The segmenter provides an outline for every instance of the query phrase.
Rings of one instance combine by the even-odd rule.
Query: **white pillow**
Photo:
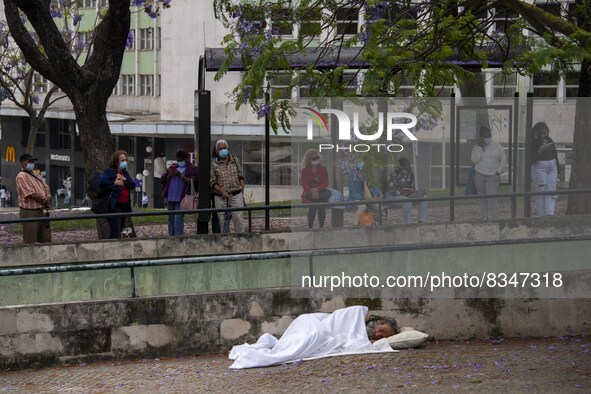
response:
[[[393,349],[402,349],[413,348],[421,346],[428,338],[428,334],[415,330],[409,327],[404,327],[400,329],[400,333],[387,338],[388,342]]]

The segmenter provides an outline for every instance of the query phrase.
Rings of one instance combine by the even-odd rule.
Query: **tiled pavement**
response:
[[[28,370],[0,372],[0,392],[51,393],[165,393],[252,392],[263,393],[286,392],[347,392],[356,393],[377,392],[490,393],[544,392],[555,393],[591,393],[591,337],[572,337],[521,338],[492,342],[477,339],[457,342],[448,341],[430,342],[424,348],[387,354],[337,357],[272,367],[236,371],[228,369],[231,363],[226,354],[201,356],[114,362],[102,362]]]

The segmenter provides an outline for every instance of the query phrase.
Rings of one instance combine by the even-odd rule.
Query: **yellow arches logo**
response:
[[[6,154],[5,158],[7,162],[16,162],[16,158],[15,149],[13,146],[7,146],[6,150]]]

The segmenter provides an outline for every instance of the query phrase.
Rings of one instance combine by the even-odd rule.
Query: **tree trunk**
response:
[[[27,145],[26,152],[30,153],[30,154],[34,155],[34,151],[36,142],[36,137],[40,129],[44,126],[45,122],[44,118],[39,118],[33,115],[29,116],[30,121],[30,125],[29,134],[27,140]]]
[[[591,102],[591,62],[586,60],[581,63],[578,98],[576,106],[575,125],[573,138],[572,159],[572,169],[569,184],[569,189],[591,188],[591,154],[591,137],[589,127],[591,124],[591,111],[589,111],[589,105]],[[588,194],[573,194],[568,197],[567,215],[570,215],[591,213],[591,196]]]
[[[102,102],[96,99],[96,95],[89,92],[86,94],[76,95],[73,101],[80,137],[85,166],[86,177],[89,179],[98,172],[102,172],[108,165],[108,163],[114,151],[114,147],[106,115],[106,101]],[[106,219],[97,219],[97,231],[99,239],[104,239],[108,238],[109,232],[109,227]],[[126,226],[134,228],[131,218],[126,218]],[[131,236],[135,238],[135,229]]]

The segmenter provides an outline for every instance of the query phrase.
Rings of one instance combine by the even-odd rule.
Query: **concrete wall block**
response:
[[[249,312],[250,315],[254,317],[259,317],[264,316],[265,312],[261,306],[257,301],[252,301],[250,305]],[[1,321],[0,326],[1,327]],[[0,331],[1,333],[1,328]]]
[[[466,223],[448,224],[448,230],[455,227],[455,231],[449,231],[448,234],[451,234],[453,238],[448,238],[449,241],[469,240],[490,241],[498,240],[500,236],[499,224],[496,222],[487,222],[483,223]]]
[[[499,221],[499,239],[502,240],[514,239],[527,238],[528,230],[527,226],[522,223],[516,223],[512,221]]]
[[[196,237],[185,237],[183,240],[183,247],[186,255],[195,256],[209,254],[212,247],[216,242],[215,237],[211,236],[202,236]]]
[[[170,257],[181,256],[185,255],[185,250],[183,246],[183,237],[170,237],[172,238],[157,239],[157,247],[158,257]]]
[[[370,243],[370,235],[373,229],[369,228],[349,228],[347,229],[340,229],[329,231],[313,231],[314,239],[314,244],[318,247],[328,248],[351,247],[359,247],[368,246]]]
[[[132,324],[161,324],[166,314],[166,303],[164,298],[147,298],[145,299],[140,299],[134,300],[128,303],[127,306],[128,321]]]
[[[23,333],[50,332],[54,329],[54,324],[50,315],[41,313],[32,313],[25,310],[22,310],[17,313],[16,318],[16,323],[17,331]]]
[[[22,256],[22,252],[23,246],[16,246],[12,247],[3,245],[0,249],[0,267],[15,266],[22,265],[23,260]]]
[[[341,296],[333,298],[324,301],[321,305],[320,310],[320,312],[329,313],[331,313],[338,309],[346,307],[345,302],[345,298]]]
[[[47,352],[54,353],[60,353],[64,351],[64,347],[59,337],[54,336],[49,333],[39,333],[35,335],[36,352],[41,353]]]
[[[0,336],[5,335],[9,335],[17,333],[16,314],[16,310],[0,310]]]
[[[395,226],[392,230],[394,242],[395,245],[416,244],[420,242],[420,233],[419,231],[422,226],[410,225],[412,226]]]
[[[53,244],[49,246],[49,258],[48,263],[62,263],[69,262],[78,261],[78,248],[76,244]]]
[[[290,249],[290,238],[291,233],[281,233],[279,234],[261,234],[262,251],[284,251]]]
[[[154,325],[147,325],[147,341],[150,346],[155,347],[160,347],[171,344],[175,340],[175,335],[174,328],[161,324]],[[182,340],[178,341],[182,343]]]
[[[105,259],[110,261],[131,259],[131,241],[127,240],[118,240],[116,241],[104,241]]]
[[[15,353],[28,354],[32,354],[37,353],[37,346],[34,334],[23,334],[25,335],[20,335],[12,339],[12,345]]]
[[[146,258],[151,258],[156,257],[158,252],[157,247],[157,240],[149,239],[143,240],[134,240],[130,241],[131,245],[131,258],[135,259]]]
[[[418,241],[423,244],[438,243],[448,241],[449,237],[446,233],[447,229],[447,225],[443,224],[433,224],[435,225],[423,226],[417,226],[419,233]]]
[[[268,333],[273,335],[278,336],[282,335],[291,323],[293,322],[294,318],[291,316],[283,316],[279,318],[275,318],[270,321],[266,321],[262,323],[261,328],[261,333]]]
[[[91,242],[87,243],[82,243],[78,244],[78,262],[84,262],[101,261],[105,260],[105,256],[104,249],[105,244],[102,242]],[[110,250],[108,249],[109,253],[108,256],[111,257]]]
[[[365,246],[369,246],[376,245],[374,246],[389,245],[395,245],[395,238],[394,233],[392,230],[392,226],[388,228],[384,228],[377,231],[373,228],[369,233],[369,243]]]
[[[9,358],[15,354],[15,351],[12,337],[8,336],[0,336],[0,356],[5,356],[3,357]],[[2,362],[1,358],[0,360],[0,364]]]
[[[34,265],[46,263],[49,259],[49,245],[40,246],[39,244],[34,246],[23,246],[22,251],[22,264],[29,265]]]
[[[60,320],[55,320],[56,330],[65,331],[70,331],[85,330],[93,328],[106,328],[122,326],[130,324],[128,307],[126,302],[117,302],[113,301],[95,304],[89,303],[75,303],[69,304],[67,311],[53,310],[53,316],[58,316]]]
[[[111,336],[111,345],[113,350],[126,351],[142,350],[147,347],[148,333],[148,325],[135,325],[133,326],[126,326],[113,329]]]
[[[251,328],[251,323],[247,321],[240,319],[226,319],[221,322],[220,328],[220,332],[221,338],[233,340],[238,338],[248,333]]]

